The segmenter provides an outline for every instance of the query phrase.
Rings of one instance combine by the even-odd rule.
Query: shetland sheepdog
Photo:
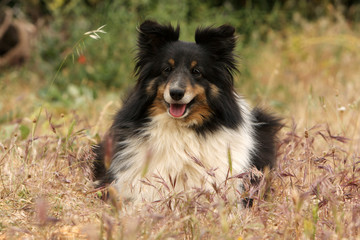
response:
[[[219,186],[230,178],[246,172],[255,167],[261,171],[266,167],[272,168],[275,164],[276,152],[275,145],[277,132],[281,126],[279,119],[258,108],[251,109],[247,102],[235,92],[233,76],[237,70],[234,50],[236,43],[235,28],[229,25],[215,27],[197,28],[194,42],[179,41],[180,28],[147,20],[140,25],[138,33],[138,49],[136,57],[135,74],[137,78],[136,84],[115,116],[112,126],[103,142],[95,147],[96,156],[93,172],[99,186],[112,184],[123,199],[134,201],[156,201],[170,190],[178,192],[195,188],[203,188],[213,192],[215,185]],[[241,191],[241,180],[237,178],[236,188]]]

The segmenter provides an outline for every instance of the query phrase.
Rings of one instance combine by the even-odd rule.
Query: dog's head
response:
[[[188,126],[202,126],[210,121],[225,121],[229,123],[236,120],[229,113],[238,111],[233,86],[233,73],[236,69],[234,53],[235,43],[235,30],[232,26],[224,25],[216,28],[210,27],[196,29],[194,43],[179,41],[179,25],[175,28],[170,25],[162,25],[152,21],[146,21],[139,26],[138,47],[138,53],[136,59],[136,71],[138,78],[137,86],[143,90],[152,101],[149,115],[155,115],[167,113],[169,117]],[[224,109],[232,107],[236,109]]]

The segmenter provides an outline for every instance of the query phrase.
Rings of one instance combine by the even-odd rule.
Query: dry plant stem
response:
[[[0,154],[0,239],[187,239],[360,239],[360,139],[359,126],[360,122],[359,95],[360,57],[357,46],[343,36],[352,36],[358,44],[360,37],[359,33],[349,28],[347,24],[324,17],[318,21],[310,22],[301,20],[297,29],[288,28],[281,34],[269,32],[269,42],[262,43],[246,66],[254,77],[248,81],[243,81],[239,89],[245,96],[256,95],[253,103],[261,102],[265,95],[264,105],[274,109],[285,118],[286,126],[279,135],[278,161],[271,180],[264,177],[259,189],[246,188],[240,195],[254,197],[253,208],[243,209],[229,199],[230,177],[211,192],[200,187],[177,193],[173,192],[174,186],[180,183],[172,176],[143,179],[143,184],[155,186],[155,181],[161,182],[163,197],[156,202],[145,202],[138,208],[117,199],[115,194],[112,203],[101,200],[97,195],[98,190],[88,189],[88,171],[89,163],[80,156],[84,155],[91,159],[87,151],[93,143],[97,141],[96,134],[105,134],[105,125],[110,122],[105,116],[111,107],[110,101],[118,101],[117,92],[99,90],[99,97],[93,100],[92,105],[97,111],[91,111],[87,108],[66,109],[51,103],[51,108],[45,104],[39,110],[33,103],[38,100],[38,85],[19,86],[15,73],[2,72],[10,87],[0,94],[0,102],[6,102],[1,107],[7,111],[20,111],[20,115],[0,122],[0,144],[7,147]],[[47,201],[48,207],[44,225],[39,225],[35,201],[40,195]],[[20,139],[19,124],[25,125],[31,130],[28,139]],[[42,112],[46,109],[55,116],[64,113],[64,117],[55,117],[50,121],[56,128],[56,134],[49,126],[49,116]],[[275,76],[274,65],[268,63],[279,63],[278,71]],[[34,113],[34,122],[25,118]],[[271,105],[273,101],[281,102],[279,106]],[[217,171],[208,170],[209,177]],[[202,164],[196,158],[193,164]],[[240,179],[247,181],[243,174]],[[22,103],[19,96],[25,99]]]

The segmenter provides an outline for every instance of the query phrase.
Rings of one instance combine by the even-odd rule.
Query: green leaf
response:
[[[67,137],[66,137],[68,140],[71,135],[73,131],[74,127],[74,126],[76,122],[77,121],[73,120],[68,131]]]
[[[101,191],[97,191],[96,194],[98,198],[102,198],[102,196],[103,196]]]
[[[23,125],[22,124],[19,128],[21,136],[21,140],[22,140],[26,139],[29,135],[30,134],[30,130],[27,126]]]

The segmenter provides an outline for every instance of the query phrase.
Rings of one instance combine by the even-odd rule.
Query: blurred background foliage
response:
[[[241,61],[241,81],[252,82],[253,76],[247,69],[246,64],[256,53],[256,48],[268,39],[269,34],[282,34],[285,39],[288,33],[282,30],[290,24],[294,30],[301,25],[299,19],[304,18],[310,21],[315,20],[324,15],[331,16],[335,9],[343,14],[350,23],[358,21],[360,17],[359,13],[360,5],[358,1],[318,0],[314,1],[276,0],[265,1],[257,0],[218,0],[200,1],[186,0],[182,1],[174,0],[123,0],[111,1],[89,0],[3,0],[0,6],[12,8],[16,16],[26,19],[35,25],[36,31],[30,60],[23,66],[13,73],[12,67],[0,70],[0,81],[21,81],[25,84],[35,84],[39,86],[38,94],[47,101],[64,103],[71,106],[76,101],[82,101],[79,97],[96,98],[99,93],[98,89],[126,89],[134,83],[133,71],[136,42],[136,28],[144,19],[154,19],[162,23],[181,24],[181,39],[187,41],[193,41],[194,31],[198,26],[211,25],[231,24],[235,26],[239,37],[237,53],[246,61]],[[100,39],[96,40],[83,34],[103,25],[107,25],[103,29],[107,34],[99,33]],[[12,77],[3,77],[5,72],[12,72]]]
[[[66,234],[71,230],[77,233],[90,232],[89,238],[111,237],[115,239],[152,238],[177,238],[197,239],[209,237],[215,239],[359,239],[360,209],[359,197],[360,101],[360,5],[358,0],[214,0],[205,1],[184,0],[0,0],[0,240],[7,233],[10,239],[32,239],[79,239]],[[129,213],[125,209],[120,213],[113,207],[95,199],[87,179],[89,175],[87,164],[82,155],[106,134],[121,103],[119,99],[135,81],[133,73],[137,28],[144,19],[154,19],[162,23],[181,24],[181,40],[194,41],[194,30],[199,26],[229,23],[236,27],[238,39],[237,50],[240,73],[235,78],[237,90],[253,105],[268,107],[284,120],[285,126],[279,137],[279,153],[273,188],[269,188],[269,198],[261,198],[251,210],[240,213],[233,204],[224,205],[222,198],[203,195],[205,201],[194,195],[173,195],[156,205],[145,205],[144,211]],[[30,56],[20,65],[2,65],[7,47],[1,32],[4,25],[4,14],[10,8],[14,19],[24,21],[24,31],[29,30]],[[44,200],[43,207],[39,211],[37,200]],[[196,206],[188,202],[194,196]],[[258,196],[266,192],[261,190]]]

